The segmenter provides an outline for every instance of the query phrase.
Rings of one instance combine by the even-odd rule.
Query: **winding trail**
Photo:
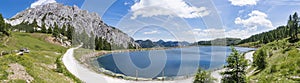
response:
[[[79,47],[73,48],[68,49],[66,53],[63,56],[62,60],[68,71],[72,73],[75,76],[81,80],[86,83],[191,83],[193,82],[193,78],[189,78],[184,80],[164,81],[135,81],[120,79],[115,78],[103,75],[104,74],[100,74],[93,71],[80,64],[74,57],[73,55],[74,51],[74,49],[77,49],[82,46],[77,46]]]

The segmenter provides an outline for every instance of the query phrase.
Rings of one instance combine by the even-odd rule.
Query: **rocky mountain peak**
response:
[[[101,37],[107,41],[113,44],[123,47],[127,48],[129,45],[138,46],[140,46],[136,43],[135,43],[133,39],[126,34],[121,31],[120,30],[113,27],[109,26],[102,21],[100,17],[97,13],[91,13],[86,10],[81,9],[76,6],[67,6],[57,3],[49,3],[49,4],[38,6],[34,8],[29,8],[21,12],[20,12],[14,16],[7,22],[11,24],[11,25],[15,25],[19,24],[23,22],[27,22],[32,23],[35,19],[38,25],[38,26],[42,26],[44,23],[47,28],[52,27],[56,24],[61,28],[64,25],[69,25],[75,28],[76,33],[81,33],[84,31],[90,36],[93,34],[95,36]]]

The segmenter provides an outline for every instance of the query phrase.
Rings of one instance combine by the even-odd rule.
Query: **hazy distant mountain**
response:
[[[19,24],[23,22],[27,22],[32,23],[35,19],[37,22],[38,26],[42,26],[43,22],[45,24],[47,28],[52,27],[53,27],[55,23],[61,28],[64,25],[69,25],[74,27],[76,32],[80,33],[84,31],[90,36],[92,34],[96,36],[101,37],[110,43],[123,47],[127,48],[130,44],[134,46],[139,46],[138,44],[134,42],[133,38],[129,37],[129,36],[118,29],[117,29],[113,27],[109,26],[103,22],[97,13],[89,13],[88,11],[79,9],[77,6],[65,6],[61,4],[55,3],[51,3],[45,5],[34,7],[36,8],[29,8],[21,12],[20,12],[10,19],[9,22],[10,24],[15,25]]]
[[[216,39],[208,41],[199,41],[193,44],[194,45],[221,45],[225,46],[236,45],[242,40],[239,38],[219,38],[217,39]]]
[[[181,42],[177,41],[168,41],[166,42],[162,40],[160,40],[156,42],[154,42],[150,40],[136,40],[135,42],[139,44],[142,48],[146,48],[159,47],[173,47],[184,46],[188,46],[191,44],[188,42],[184,42],[186,41]]]

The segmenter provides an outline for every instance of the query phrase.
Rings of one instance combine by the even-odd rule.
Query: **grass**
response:
[[[63,71],[67,72],[67,71],[64,66],[61,62],[61,57],[67,49],[67,48],[47,42],[47,41],[44,40],[51,35],[36,33],[22,33],[14,32],[10,35],[12,35],[6,43],[6,45],[3,45],[4,41],[1,41],[0,50],[1,51],[11,52],[12,53],[4,56],[0,56],[0,82],[4,80],[8,80],[7,76],[10,75],[6,71],[9,67],[8,65],[12,63],[16,63],[20,64],[25,67],[27,73],[34,78],[34,79],[33,83],[61,83],[78,82],[76,78],[71,75],[67,75],[64,73],[60,73],[56,71],[56,69],[51,68],[48,66],[54,65],[61,66]],[[21,48],[28,48],[31,52],[22,56],[16,55],[17,54],[12,52],[15,50],[19,50]],[[8,81],[15,82],[23,82],[20,80],[10,80]]]
[[[267,67],[264,69],[253,75],[249,77],[251,81],[252,80],[258,80],[258,83],[267,83],[271,82],[288,83],[295,83],[300,82],[300,79],[296,77],[300,77],[300,53],[299,49],[297,49],[300,44],[300,42],[294,43],[289,43],[287,39],[282,39],[284,40],[275,41],[267,44],[261,47],[259,50],[266,50],[268,56],[266,60],[267,62]]]
[[[90,54],[94,52],[94,51],[90,49],[78,48],[80,49],[75,49],[74,51],[74,55],[75,59],[81,63],[82,63],[80,59],[82,57],[87,55],[85,54]]]

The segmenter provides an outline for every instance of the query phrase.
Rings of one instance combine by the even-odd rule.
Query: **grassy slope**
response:
[[[267,60],[267,67],[263,70],[253,75],[249,77],[252,81],[254,80],[258,80],[259,83],[268,83],[272,82],[289,83],[299,82],[300,80],[299,78],[293,78],[296,77],[300,77],[300,52],[299,50],[300,42],[294,43],[288,43],[287,39],[282,40],[276,41],[275,41],[262,46],[262,47],[257,50],[263,50],[267,53],[268,57],[266,60]]]
[[[2,41],[1,40],[0,51],[8,51],[17,50],[24,47],[29,49],[30,53],[23,56],[19,56],[14,54],[4,55],[6,56],[0,56],[0,80],[7,80],[7,75],[9,74],[5,71],[9,68],[8,64],[13,63],[18,63],[22,65],[26,68],[27,73],[28,73],[34,78],[33,82],[38,83],[69,83],[70,79],[66,76],[63,74],[56,72],[55,69],[48,67],[51,65],[56,65],[56,63],[55,63],[57,59],[58,58],[63,55],[67,48],[49,43],[45,41],[45,38],[50,36],[50,35],[35,33],[30,34],[28,33],[12,33],[12,35],[6,43],[6,45],[2,45],[6,42]],[[16,80],[19,81],[21,80]]]

